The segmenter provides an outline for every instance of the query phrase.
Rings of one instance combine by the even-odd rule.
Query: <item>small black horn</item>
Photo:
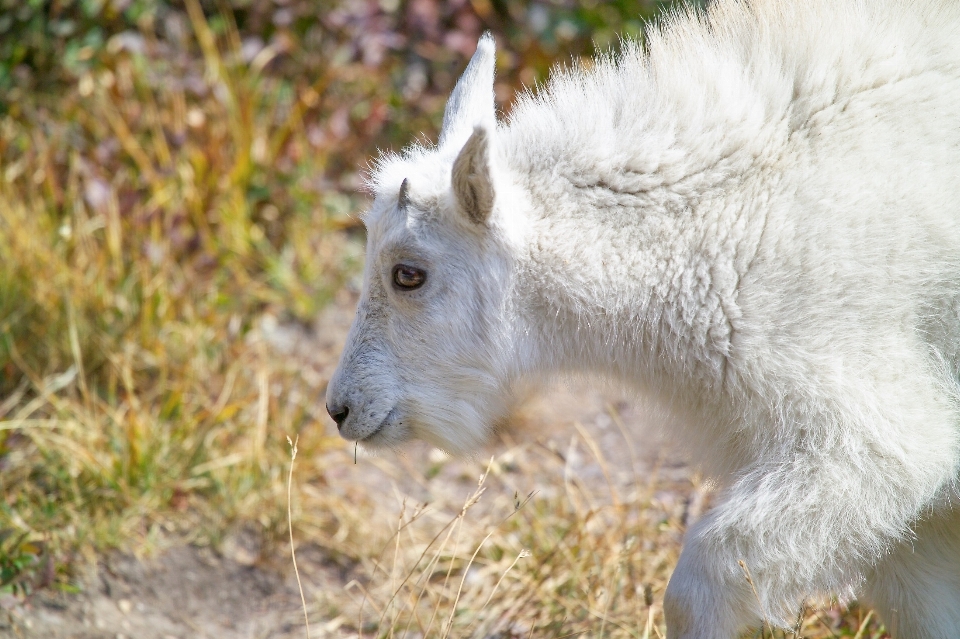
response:
[[[398,199],[398,208],[405,209],[409,203],[409,197],[408,193],[409,187],[407,178],[404,178],[401,184]]]

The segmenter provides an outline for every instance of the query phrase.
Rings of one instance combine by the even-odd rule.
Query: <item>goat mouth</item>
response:
[[[383,433],[387,426],[392,420],[396,412],[396,408],[392,408],[372,433],[361,438],[357,441],[366,445],[376,445],[376,441]]]

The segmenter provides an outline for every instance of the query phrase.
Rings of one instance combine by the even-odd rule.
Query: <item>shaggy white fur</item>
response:
[[[704,14],[676,14],[651,33],[646,50],[635,43],[591,68],[557,72],[542,92],[523,95],[506,122],[496,122],[493,97],[494,42],[486,35],[448,103],[439,145],[383,158],[371,182],[377,199],[367,215],[368,255],[359,311],[326,399],[344,437],[372,446],[393,446],[416,436],[455,453],[475,451],[508,410],[519,383],[582,371],[621,378],[656,395],[683,419],[682,441],[723,488],[718,505],[690,531],[664,600],[670,638],[730,639],[765,616],[786,626],[810,594],[856,594],[876,606],[900,639],[960,638],[960,504],[957,487],[960,458],[960,4],[950,0],[719,0]],[[759,602],[744,579],[739,560],[749,567],[759,592]]]

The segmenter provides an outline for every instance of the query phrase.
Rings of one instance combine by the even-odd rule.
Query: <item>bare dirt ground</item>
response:
[[[0,637],[30,639],[268,639],[303,638],[303,613],[291,562],[282,549],[265,558],[256,535],[243,530],[228,535],[218,549],[176,545],[154,557],[142,559],[114,552],[102,556],[80,577],[80,593],[41,592],[23,601],[0,597]],[[703,509],[706,493],[692,489],[689,468],[665,447],[637,402],[621,392],[577,384],[560,386],[531,399],[516,420],[523,425],[504,442],[531,441],[562,454],[566,469],[585,482],[610,482],[623,485],[656,471],[659,477],[657,498],[666,510],[681,508],[693,519]],[[343,490],[363,491],[382,500],[385,510],[397,512],[403,499],[426,501],[445,498],[445,493],[463,495],[476,485],[475,463],[446,460],[424,446],[415,446],[407,454],[353,460],[351,451],[334,451],[326,462],[330,484]],[[267,338],[282,356],[306,357],[314,373],[329,377],[353,314],[356,294],[345,293],[324,313],[312,331],[280,325],[267,326]],[[309,603],[345,586],[353,576],[318,548],[306,544],[298,549],[298,563]],[[311,637],[345,637],[342,620],[326,619],[322,610],[311,616]],[[563,482],[553,469],[544,469],[535,485],[512,486],[520,495]],[[443,461],[440,471],[430,482],[412,480],[408,469],[437,463]],[[513,494],[508,481],[491,488]],[[597,450],[590,450],[595,445],[606,464],[597,463]],[[326,426],[331,435],[336,429],[331,421]],[[503,451],[504,441],[490,451]]]

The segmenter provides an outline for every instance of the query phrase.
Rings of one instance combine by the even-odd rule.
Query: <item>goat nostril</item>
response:
[[[345,406],[341,407],[335,406],[331,408],[331,406],[327,404],[326,409],[331,418],[337,423],[338,430],[340,430],[349,413],[349,409]]]

